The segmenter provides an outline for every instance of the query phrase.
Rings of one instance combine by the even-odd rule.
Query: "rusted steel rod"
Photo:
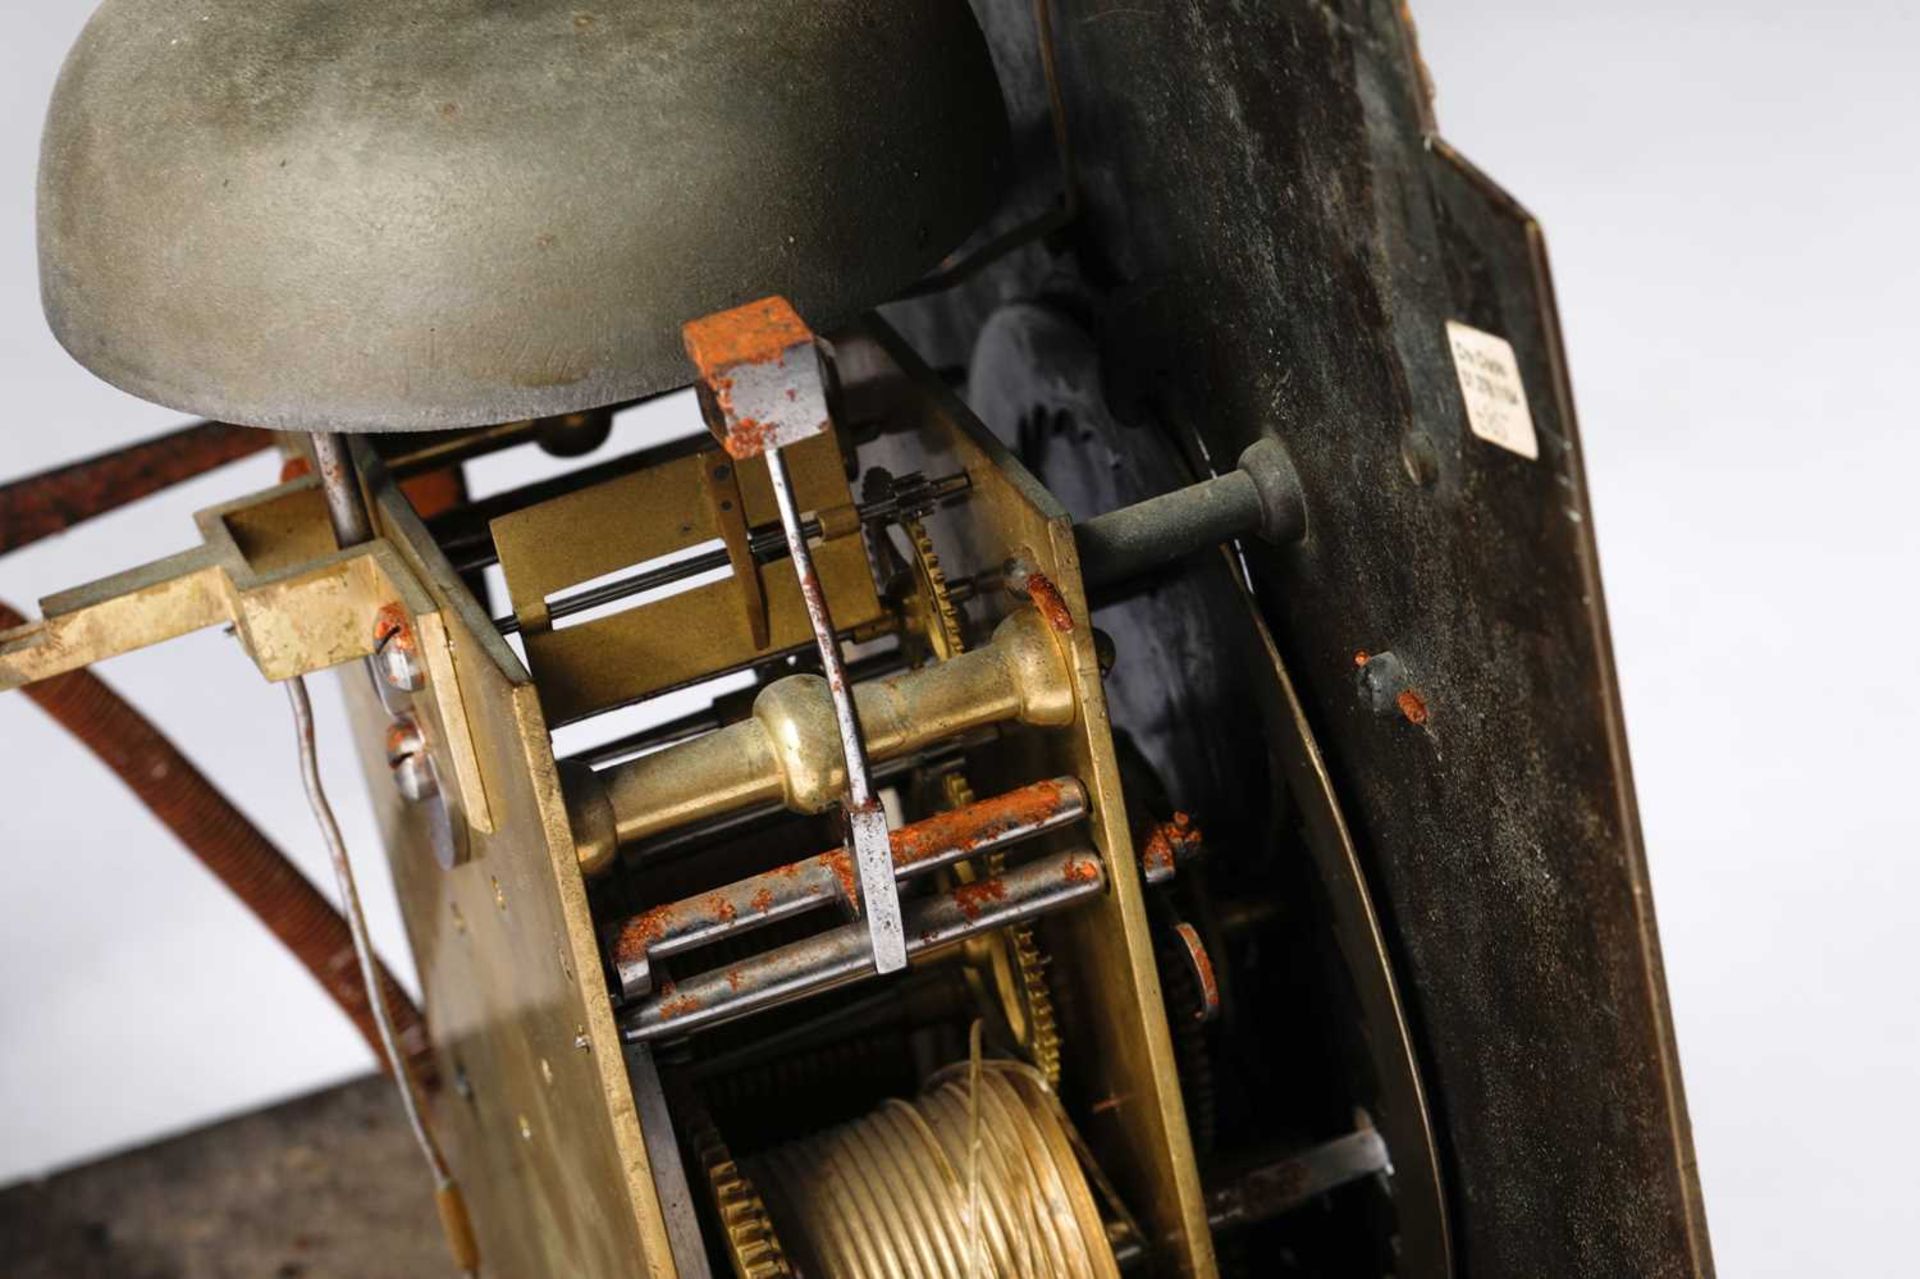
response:
[[[314,432],[309,435],[332,528],[339,546],[344,550],[371,541],[374,535],[370,513],[359,485],[358,474],[344,437],[336,433]]]
[[[781,1005],[876,975],[865,927],[855,923],[767,951],[732,966],[711,970],[662,988],[620,1019],[623,1040],[638,1043],[687,1033]],[[1097,854],[1083,850],[1039,858],[997,876],[904,904],[905,937],[910,958],[987,931],[1057,912],[1103,892],[1107,881],[1103,864]]]
[[[321,893],[151,722],[90,671],[80,670],[26,686],[22,691],[112,770],[138,799],[289,949],[354,1024],[384,1067],[384,1056],[347,925]],[[382,964],[381,976],[403,1050],[424,1079],[434,1071],[422,1020],[415,1005]],[[0,630],[13,629],[26,621],[14,610],[0,603]]]
[[[203,421],[130,446],[0,485],[0,554],[4,554],[266,448],[275,441],[271,431]]]
[[[817,856],[743,879],[707,893],[656,906],[624,922],[612,945],[611,954],[624,998],[637,999],[651,991],[651,963],[701,947],[711,942],[829,904],[855,907],[854,872],[845,848],[835,848]],[[1032,784],[889,832],[895,878],[901,881],[957,861],[1004,848],[1081,820],[1087,812],[1086,790],[1076,778],[1065,777]]]
[[[792,482],[781,448],[768,445],[763,453],[803,599],[816,639],[843,754],[846,794],[841,806],[849,851],[858,880],[862,914],[869,933],[875,963],[883,974],[903,970],[908,960],[889,844],[888,820],[873,783],[868,749],[827,600],[813,563]]]

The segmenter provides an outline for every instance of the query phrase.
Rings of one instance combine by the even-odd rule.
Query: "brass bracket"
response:
[[[544,710],[551,724],[561,724],[813,642],[799,585],[791,572],[765,573],[744,550],[741,527],[728,528],[736,512],[747,530],[776,524],[778,513],[765,460],[736,461],[717,447],[674,459],[648,470],[619,476],[493,520],[491,531]],[[717,539],[726,544],[731,574],[571,625],[544,627],[549,597],[609,575],[639,568]],[[812,550],[837,623],[851,630],[886,616],[873,584],[866,546],[857,535],[821,540]],[[836,439],[821,435],[786,450],[804,510],[835,514],[835,527],[845,527],[839,511],[852,501]],[[731,470],[727,478],[714,475],[724,463]]]
[[[715,526],[724,544],[754,647],[764,651],[771,643],[767,600],[757,561],[752,553],[745,505],[734,462],[730,459],[714,457],[701,471],[703,487],[708,499]]]
[[[410,619],[427,676],[426,690],[416,696],[453,709],[463,705],[445,626],[432,599],[385,539],[341,551],[334,544],[318,482],[308,476],[196,514],[202,545],[42,599],[43,620],[0,634],[0,691],[15,688],[217,625],[227,625],[262,675],[273,683],[368,657],[378,648],[380,613],[397,608]],[[493,830],[493,820],[464,714],[435,716],[443,770],[455,778],[464,819],[481,830]]]

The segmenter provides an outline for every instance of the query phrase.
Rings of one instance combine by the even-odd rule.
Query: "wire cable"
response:
[[[365,998],[363,981],[348,926],[323,895],[268,837],[178,749],[151,720],[90,670],[82,668],[27,685],[21,691],[125,784],[142,805],[286,947],[355,1026],[384,1070],[388,1061]],[[376,966],[403,1049],[416,1070],[431,1082],[433,1066],[420,1013],[383,963]],[[27,624],[24,616],[0,602],[0,632]]]
[[[311,704],[303,676],[295,676],[285,681],[295,723],[302,781],[329,854],[354,947],[367,981],[367,998],[413,1135],[434,1177],[436,1201],[455,1261],[469,1277],[478,1274],[478,1249],[460,1192],[443,1154],[424,1121],[413,1077],[400,1051],[384,992],[373,978],[372,946],[353,872],[338,823],[324,790],[319,772]]]

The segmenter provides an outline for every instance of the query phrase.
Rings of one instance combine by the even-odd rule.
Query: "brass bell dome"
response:
[[[956,245],[990,213],[1006,165],[1007,121],[984,38],[961,0],[219,0],[105,0],[66,61],[46,126],[38,191],[44,308],[61,343],[95,373],[138,396],[207,417],[285,429],[369,430],[455,427],[566,413],[689,382],[678,334],[682,321],[770,293],[788,296],[816,328],[828,328],[900,290]]]

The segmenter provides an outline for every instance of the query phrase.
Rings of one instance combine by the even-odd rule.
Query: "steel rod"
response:
[[[374,536],[369,512],[359,485],[357,473],[343,437],[333,433],[315,432],[310,435],[318,473],[336,540],[342,550],[371,541]]]
[[[656,906],[625,921],[610,948],[623,995],[630,1000],[651,992],[651,963],[833,903],[851,907],[852,876],[845,849],[833,849],[817,856],[745,878],[712,891]],[[953,862],[1009,847],[1080,820],[1087,812],[1086,790],[1076,778],[1065,777],[1036,783],[889,832],[895,879],[902,882]]]
[[[550,603],[547,616],[551,623],[636,595],[659,589],[700,574],[727,568],[730,562],[726,549],[715,549],[656,568],[635,573]],[[749,531],[748,548],[757,563],[770,563],[784,556],[788,544],[783,528],[767,526]],[[892,498],[855,507],[860,522],[869,523],[891,519],[901,505]],[[971,484],[964,472],[930,482],[930,500],[941,500],[966,490]],[[516,615],[495,618],[495,626],[503,635],[518,633],[522,627]],[[802,521],[802,530],[807,539],[819,538],[822,529],[817,518]]]
[[[1382,1135],[1372,1127],[1364,1127],[1346,1135],[1248,1170],[1232,1181],[1215,1188],[1208,1197],[1209,1223],[1215,1231],[1233,1230],[1265,1221],[1303,1206],[1330,1191],[1377,1174],[1392,1172],[1391,1158]]]
[[[702,973],[665,988],[635,1007],[622,1020],[621,1037],[630,1044],[683,1035],[778,1006],[876,975],[865,928],[849,925],[771,950],[735,965]],[[1042,857],[994,877],[909,903],[905,917],[908,954],[919,955],[978,934],[1059,911],[1102,893],[1106,883],[1105,868],[1096,854],[1083,850]]]
[[[469,1277],[479,1273],[478,1246],[460,1187],[424,1118],[414,1078],[398,1046],[393,1020],[374,966],[372,946],[347,850],[319,774],[310,700],[303,676],[296,675],[286,682],[296,728],[302,779],[309,803],[327,846],[355,952],[362,970],[368,1001],[411,1129],[434,1178],[436,1202],[444,1232],[458,1268]],[[342,550],[372,541],[375,533],[352,458],[341,435],[315,432],[310,437],[335,539]]]
[[[874,792],[860,720],[856,710],[825,593],[814,566],[784,456],[778,447],[767,447],[763,453],[789,551],[819,650],[845,760],[847,798],[843,808],[849,843],[860,884],[860,905],[866,918],[874,965],[882,974],[902,970],[908,962],[899,899],[894,879],[885,813]]]

